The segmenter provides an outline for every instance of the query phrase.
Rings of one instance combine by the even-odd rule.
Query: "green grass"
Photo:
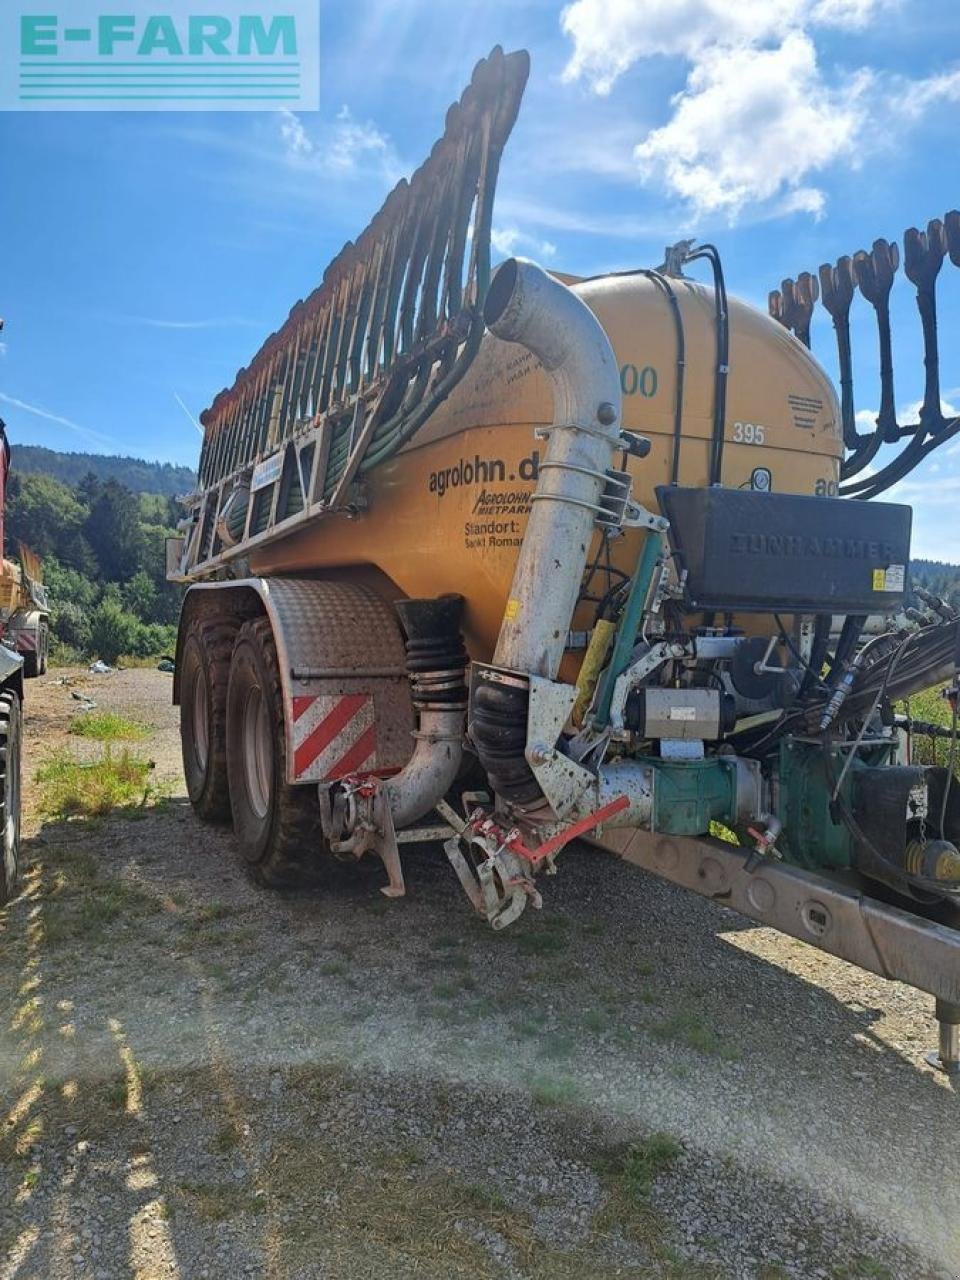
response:
[[[462,944],[462,940],[459,936],[448,934],[438,934],[431,939],[429,945],[432,950],[447,950],[458,949]]]
[[[610,1016],[602,1010],[596,1009],[590,1009],[582,1017],[581,1022],[584,1029],[594,1034],[601,1034],[609,1030],[610,1024]]]
[[[831,1280],[893,1280],[893,1272],[883,1264],[866,1256],[861,1256],[850,1265],[842,1264],[834,1268],[831,1274]]]
[[[547,917],[545,921],[538,921],[536,925],[523,932],[518,931],[515,935],[515,942],[520,953],[524,955],[552,955],[564,950],[568,945],[569,940],[566,933],[566,923],[560,917]]]
[[[116,878],[94,878],[75,880],[68,878],[53,890],[44,912],[44,939],[50,946],[80,940],[91,944],[109,937],[111,927],[121,921],[127,925],[159,913],[161,909],[159,901],[136,887]]]
[[[606,1203],[597,1215],[594,1226],[602,1232],[621,1231],[644,1244],[664,1267],[657,1274],[689,1280],[705,1273],[698,1267],[684,1263],[675,1255],[665,1236],[663,1220],[650,1204],[650,1194],[658,1177],[670,1171],[679,1159],[683,1149],[680,1143],[666,1132],[653,1132],[639,1144],[602,1149],[595,1153],[592,1163],[607,1195]]]
[[[217,1131],[214,1137],[212,1146],[219,1152],[227,1153],[235,1149],[240,1144],[240,1137],[237,1128],[234,1124],[224,1124]]]
[[[540,1037],[547,1022],[547,1016],[541,1012],[536,1011],[513,1022],[513,1029],[518,1036],[526,1039]]]
[[[571,1035],[554,1031],[543,1036],[538,1047],[538,1056],[549,1061],[561,1061],[570,1057],[576,1046],[576,1039]]]
[[[670,1135],[662,1132],[655,1132],[639,1146],[633,1147],[626,1152],[619,1172],[625,1190],[634,1201],[646,1201],[656,1178],[667,1171],[676,1163],[682,1152],[682,1145]]]
[[[941,686],[913,695],[909,700],[896,704],[894,709],[899,713],[908,715],[912,718],[929,722],[949,728],[952,717],[949,703],[941,695]],[[914,764],[936,764],[944,766],[948,763],[950,741],[945,738],[937,738],[916,734],[912,737],[912,759]],[[956,765],[960,767],[960,749],[957,750]]]
[[[725,1044],[712,1028],[691,1011],[685,1010],[678,1010],[651,1028],[653,1036],[660,1040],[671,1041],[685,1046],[699,1053],[734,1060],[739,1056],[735,1051]]]
[[[152,762],[131,757],[126,750],[117,758],[107,749],[100,761],[80,762],[62,752],[56,753],[39,767],[36,777],[40,790],[39,812],[46,818],[61,819],[75,816],[102,817],[113,811],[142,809],[159,794],[149,775],[153,767]]]
[[[434,983],[431,989],[434,997],[445,1000],[453,999],[463,992],[476,990],[477,984],[475,979],[470,975],[462,975],[449,980],[442,980]]]
[[[101,1099],[112,1111],[123,1111],[127,1105],[128,1093],[127,1081],[125,1076],[116,1076],[103,1086],[101,1093]]]
[[[576,1081],[569,1077],[541,1074],[534,1077],[531,1083],[531,1092],[534,1102],[542,1106],[551,1107],[569,1105],[575,1102],[579,1096],[579,1090]]]
[[[190,922],[191,927],[200,928],[204,925],[231,918],[241,912],[243,908],[228,903],[218,902],[214,902],[203,905],[193,915]]]
[[[128,740],[139,740],[148,736],[150,730],[144,725],[112,712],[95,713],[85,712],[74,717],[70,724],[69,731],[72,735],[108,742]]]
[[[167,649],[160,650],[152,655],[120,655],[114,664],[118,670],[129,669],[155,669],[162,658],[172,656],[175,645],[175,639]]]

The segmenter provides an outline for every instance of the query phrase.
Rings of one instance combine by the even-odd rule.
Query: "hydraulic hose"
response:
[[[407,665],[414,708],[418,715],[414,754],[398,775],[387,780],[385,787],[395,827],[407,826],[430,811],[454,784],[461,763],[467,690],[465,683],[466,654],[460,629],[464,598],[454,594],[432,599],[398,601],[396,607],[407,636]]]

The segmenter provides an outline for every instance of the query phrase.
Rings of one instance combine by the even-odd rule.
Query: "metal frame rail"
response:
[[[358,507],[363,500],[357,483],[365,472],[393,455],[412,437],[461,378],[476,354],[483,332],[483,305],[489,283],[492,210],[501,152],[516,119],[529,68],[526,52],[504,53],[499,46],[477,64],[468,88],[447,113],[445,132],[410,181],[400,181],[356,243],[348,243],[326,271],[320,288],[293,308],[284,326],[267,340],[252,362],[200,417],[205,430],[197,492],[188,502],[192,512],[172,576],[184,581],[203,576],[228,560],[322,513]]]

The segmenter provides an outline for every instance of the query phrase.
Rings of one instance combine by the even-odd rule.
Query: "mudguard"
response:
[[[231,582],[195,584],[186,592],[179,633],[196,610],[244,616],[263,611],[271,623],[282,684],[288,784],[312,784],[359,772],[391,773],[404,766],[412,753],[414,722],[402,635],[392,607],[367,586],[349,582],[253,577]],[[175,676],[174,703],[179,702],[179,683]]]

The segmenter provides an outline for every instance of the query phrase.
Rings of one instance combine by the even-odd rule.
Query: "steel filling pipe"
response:
[[[419,711],[419,728],[413,733],[416,743],[413,756],[400,773],[389,779],[384,783],[394,824],[398,830],[411,824],[426,814],[447,794],[457,777],[462,756],[465,710],[465,702],[457,709],[423,709]]]
[[[514,258],[500,265],[487,292],[484,311],[487,325],[498,338],[522,345],[536,357],[552,381],[554,416],[493,660],[493,665],[555,680],[565,648],[606,479],[605,472],[612,464],[621,429],[621,387],[617,362],[608,337],[594,314],[576,294],[531,262]]]

